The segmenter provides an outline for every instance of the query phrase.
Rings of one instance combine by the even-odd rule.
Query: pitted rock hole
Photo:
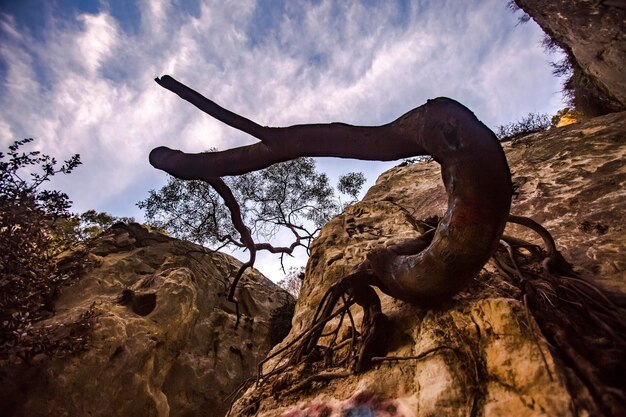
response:
[[[117,300],[118,304],[124,305],[131,308],[134,313],[141,316],[145,316],[151,313],[155,309],[157,297],[155,293],[137,293],[130,289],[124,289]]]

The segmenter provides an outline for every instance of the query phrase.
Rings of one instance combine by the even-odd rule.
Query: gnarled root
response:
[[[369,369],[372,357],[386,354],[385,340],[389,327],[389,319],[382,313],[380,299],[370,284],[374,278],[370,270],[362,267],[327,290],[310,326],[316,330],[303,337],[293,358],[292,363],[299,363],[305,358],[313,356],[316,352],[318,343],[321,338],[332,336],[326,350],[326,360],[331,361],[331,352],[339,347],[336,343],[338,332],[343,321],[344,315],[348,314],[352,324],[352,336],[350,341],[351,347],[346,357],[339,362],[344,362],[352,356],[357,345],[356,332],[353,319],[349,311],[349,307],[354,304],[360,305],[364,311],[361,329],[360,346],[353,365],[356,373]],[[344,299],[344,305],[342,313],[336,328],[328,333],[324,333],[325,325],[337,314],[333,312],[340,299]]]
[[[604,291],[578,275],[557,250],[553,238],[547,230],[531,219],[519,216],[511,216],[510,222],[529,228],[541,237],[545,246],[545,250],[522,240],[503,236],[500,247],[493,258],[496,265],[505,279],[514,284],[522,291],[520,297],[540,328],[543,334],[565,363],[587,387],[594,399],[595,405],[585,405],[599,408],[599,414],[617,417],[626,409],[626,384],[623,378],[626,373],[626,364],[623,359],[626,355],[626,323],[623,308],[615,304]]]

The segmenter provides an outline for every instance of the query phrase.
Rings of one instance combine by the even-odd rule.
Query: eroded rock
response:
[[[329,369],[320,361],[298,365],[267,378],[261,386],[250,388],[234,407],[233,415],[280,416],[284,417],[365,415],[388,416],[585,416],[603,413],[585,385],[545,340],[535,322],[519,300],[519,289],[505,282],[492,270],[478,277],[472,287],[435,309],[419,308],[380,294],[383,312],[388,315],[391,325],[386,359],[375,358],[373,368],[357,376],[350,371],[351,363]],[[626,198],[626,172],[624,165],[626,113],[606,116],[544,133],[532,135],[504,145],[519,194],[513,201],[512,213],[533,217],[544,224],[555,236],[558,247],[584,276],[614,289],[625,289],[626,280],[620,254],[626,247],[623,229],[623,209]],[[370,248],[387,245],[398,239],[420,235],[418,220],[442,214],[446,207],[446,198],[437,163],[418,163],[396,167],[383,174],[363,199],[327,224],[313,244],[290,335],[272,351],[277,352],[299,337],[309,324],[325,292],[363,261]],[[263,365],[267,375],[285,363],[279,354]],[[349,340],[353,325],[345,319],[337,343]],[[529,230],[506,230],[511,233],[538,242]],[[362,310],[352,307],[355,328],[360,329]],[[326,328],[338,325],[337,319]]]
[[[515,0],[515,3],[531,16],[554,41],[572,55],[582,74],[576,76],[586,77],[586,80],[576,80],[580,84],[589,84],[584,87],[595,97],[591,99],[598,101],[597,105],[609,111],[622,111],[626,109],[626,78],[624,74],[626,70],[626,4],[621,0]],[[589,97],[578,97],[581,101],[590,100]]]
[[[238,291],[241,317],[238,327],[234,305],[224,300],[228,279],[241,265],[236,259],[221,253],[211,253],[199,246],[152,233],[136,224],[119,224],[87,246],[89,260],[98,266],[87,272],[76,285],[66,288],[57,303],[55,316],[38,324],[71,322],[77,315],[93,306],[98,314],[88,350],[75,357],[54,359],[42,358],[40,364],[24,373],[3,371],[2,415],[41,416],[223,416],[228,406],[228,397],[242,382],[256,371],[256,365],[271,347],[270,340],[282,339],[288,329],[273,322],[277,314],[293,303],[292,297],[254,270],[246,271]],[[23,388],[11,398],[4,397],[16,383]]]

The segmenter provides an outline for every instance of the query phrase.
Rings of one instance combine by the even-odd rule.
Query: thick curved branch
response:
[[[228,301],[235,301],[235,292],[237,285],[243,274],[247,269],[253,266],[256,258],[256,246],[249,229],[245,225],[242,218],[240,207],[230,189],[222,179],[218,177],[211,177],[204,180],[213,187],[218,194],[222,197],[231,214],[231,220],[235,229],[239,232],[242,242],[249,251],[250,255],[248,261],[241,266],[232,281],[228,296]]]
[[[232,126],[236,124],[238,129],[262,140],[262,133],[264,128],[252,121],[221,107],[212,101],[206,98],[200,94],[169,76],[166,75],[160,78],[155,78],[155,81],[161,86],[175,93],[182,98],[195,106],[199,109],[226,124]]]
[[[341,123],[299,125],[282,128],[264,127],[224,109],[168,76],[163,76],[158,82],[210,115],[237,129],[247,132],[260,139],[261,143],[214,153],[189,154],[163,147],[155,148],[150,155],[150,164],[180,179],[200,179],[210,182],[217,177],[242,174],[302,156],[325,156],[386,161],[420,155],[430,155],[442,166],[442,176],[448,196],[448,209],[438,226],[431,243],[422,251],[414,254],[398,253],[389,248],[374,249],[368,255],[367,263],[379,281],[375,284],[393,297],[410,302],[432,301],[450,296],[464,287],[479,271],[495,250],[506,224],[511,202],[512,188],[509,169],[502,149],[494,134],[475,117],[473,113],[456,101],[446,98],[437,98],[407,113],[389,124],[369,127],[348,125]]]
[[[263,127],[221,107],[169,76],[155,79],[162,86],[170,90],[208,114],[230,126],[250,134],[263,142],[220,152],[189,154],[163,147],[155,148],[150,154],[150,163],[157,168],[163,170],[180,179],[204,179],[229,175],[238,175],[266,168],[273,164],[294,159],[301,156],[328,156],[369,160],[380,160],[389,161],[427,153],[423,150],[417,149],[415,143],[410,138],[388,125],[371,127],[353,126],[341,123],[299,125],[282,128]]]

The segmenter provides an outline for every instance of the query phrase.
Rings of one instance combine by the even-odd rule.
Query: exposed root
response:
[[[539,326],[543,334],[565,363],[587,387],[604,415],[617,417],[626,407],[626,383],[623,377],[626,373],[626,365],[623,359],[626,355],[626,323],[623,309],[614,304],[604,291],[576,274],[558,251],[553,238],[547,230],[531,219],[519,216],[511,216],[510,221],[535,231],[543,240],[546,249],[539,252],[526,242],[504,238],[500,247],[493,258],[496,266],[505,279],[515,284],[521,291],[522,301]],[[544,353],[540,350],[544,363],[548,366]]]
[[[576,274],[571,266],[560,254],[550,233],[534,220],[520,216],[511,216],[510,222],[529,228],[541,236],[543,247],[515,237],[504,235],[491,261],[504,279],[503,283],[515,290],[513,296],[523,302],[529,327],[550,379],[554,379],[547,357],[531,322],[533,317],[550,346],[590,391],[596,405],[604,416],[617,417],[626,406],[626,387],[622,376],[626,374],[626,326],[623,309],[610,300],[604,291]],[[453,348],[441,346],[413,356],[385,356],[388,320],[381,310],[379,298],[371,286],[377,280],[365,262],[352,273],[326,291],[319,304],[310,325],[285,345],[261,363],[256,381],[258,391],[265,382],[274,380],[273,395],[285,396],[307,388],[314,382],[346,377],[366,370],[376,363],[419,360],[439,351]],[[361,332],[357,332],[351,309],[356,303],[364,309]],[[289,389],[282,390],[286,372],[290,370]],[[351,334],[340,334],[345,322],[350,322]],[[261,399],[256,396],[248,411],[259,406]],[[263,369],[270,361],[274,362],[272,369]],[[258,394],[264,398],[271,394]]]

